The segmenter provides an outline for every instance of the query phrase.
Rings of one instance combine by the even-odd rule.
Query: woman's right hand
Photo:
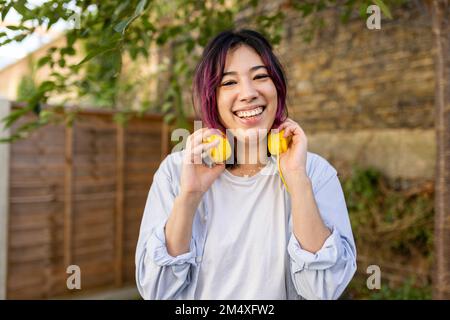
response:
[[[212,135],[218,133],[217,129],[202,128],[197,130],[188,137],[184,154],[182,167],[180,193],[186,196],[196,196],[200,198],[210,187],[214,181],[225,169],[225,163],[217,164],[211,168],[210,168],[202,163],[202,153],[218,145],[220,141],[217,139],[209,143],[203,143],[203,140]]]

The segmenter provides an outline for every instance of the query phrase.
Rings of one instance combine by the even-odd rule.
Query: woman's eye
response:
[[[254,79],[260,79],[269,77],[270,76],[266,74],[262,74],[260,75],[256,75]]]
[[[222,86],[227,86],[237,83],[234,81],[227,81],[223,83],[222,82]]]

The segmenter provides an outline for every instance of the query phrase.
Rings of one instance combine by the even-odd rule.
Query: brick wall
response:
[[[367,30],[364,19],[357,17],[345,25],[340,23],[337,11],[331,11],[322,15],[328,25],[309,44],[302,40],[302,32],[306,23],[297,12],[289,14],[285,29],[285,35],[278,50],[283,64],[287,67],[289,86],[290,109],[295,116],[301,119],[306,128],[316,131],[333,130],[352,130],[372,128],[433,128],[434,79],[431,28],[428,16],[412,7],[401,10],[396,10],[395,21],[382,20],[382,30]]]
[[[434,160],[435,150],[433,129],[434,117],[434,72],[430,16],[414,5],[410,4],[395,11],[392,22],[382,17],[381,30],[368,30],[364,19],[355,16],[346,24],[340,23],[338,10],[330,10],[320,15],[327,25],[315,34],[311,42],[304,41],[304,31],[312,24],[295,11],[288,12],[282,41],[276,50],[286,70],[289,84],[288,91],[288,101],[290,116],[300,123],[309,137],[310,149],[337,163],[343,169],[355,162],[376,167],[389,176],[394,177],[431,179],[434,173]],[[375,150],[377,157],[372,156]]]

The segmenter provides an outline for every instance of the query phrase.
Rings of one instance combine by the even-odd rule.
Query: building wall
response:
[[[0,70],[0,95],[10,100],[16,100],[17,96],[17,89],[23,77],[27,75],[31,75],[32,71],[31,66],[35,63],[42,57],[46,55],[48,49],[53,46],[60,47],[65,45],[65,37],[60,37],[42,47],[16,62]],[[36,73],[35,77],[38,82],[43,82],[50,72],[48,66],[44,66]]]

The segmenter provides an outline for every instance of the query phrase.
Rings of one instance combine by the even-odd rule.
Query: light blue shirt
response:
[[[249,178],[234,176],[226,170],[213,184],[203,197],[195,215],[189,252],[175,257],[168,254],[165,242],[164,227],[172,209],[175,198],[179,193],[183,151],[170,154],[164,159],[154,176],[145,208],[136,253],[136,275],[137,287],[144,299],[267,299],[338,299],[356,272],[356,250],[344,196],[336,171],[325,159],[311,152],[307,153],[307,174],[311,180],[315,199],[323,221],[332,232],[318,252],[314,253],[303,250],[292,232],[292,224],[290,199],[276,171],[275,159],[271,158],[264,171]],[[238,234],[226,246],[207,235],[214,215],[223,215],[229,206],[219,206],[224,201],[241,203],[245,213],[262,214],[260,209],[255,209],[254,203],[258,202],[259,208],[266,208],[262,221],[280,221],[279,217],[284,217],[285,223],[275,223],[273,232],[267,232],[272,235],[267,237],[268,250],[262,252],[255,242],[254,247],[250,245],[259,227],[267,228],[268,224],[258,223],[246,238],[240,230],[245,227],[244,223],[236,230],[230,229],[233,225],[232,220],[228,225],[222,219],[224,236],[229,229]],[[228,269],[219,264],[218,257],[226,258],[229,265]],[[270,278],[270,271],[276,281],[262,283],[266,273]],[[279,235],[280,229],[284,234],[285,241]],[[257,251],[262,254],[252,254],[252,248]],[[248,285],[238,287],[241,282]],[[238,186],[242,191],[237,195]],[[216,228],[215,236],[221,229]],[[214,246],[217,242],[217,252]]]

